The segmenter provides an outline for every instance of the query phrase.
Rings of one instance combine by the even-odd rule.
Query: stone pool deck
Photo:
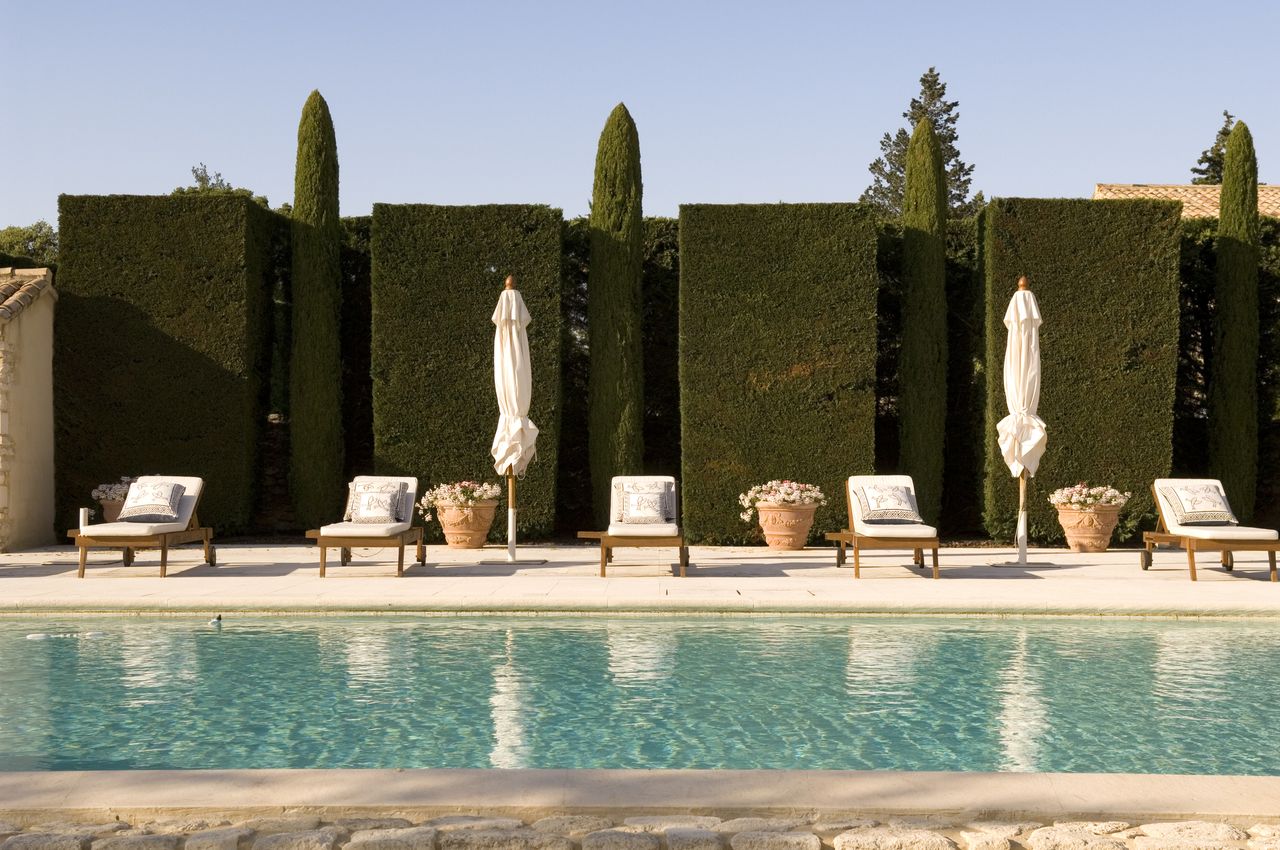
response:
[[[780,554],[763,547],[692,547],[689,577],[673,576],[674,550],[618,550],[607,579],[598,577],[598,549],[582,545],[522,546],[521,559],[545,559],[547,564],[481,564],[506,555],[499,546],[473,552],[428,546],[426,567],[414,564],[396,579],[393,550],[357,550],[355,562],[344,568],[331,559],[327,578],[319,579],[316,549],[306,545],[260,545],[231,543],[218,546],[218,567],[204,566],[197,547],[172,551],[167,579],[158,578],[158,553],[142,551],[131,568],[107,551],[92,554],[85,580],[76,579],[77,552],[67,546],[0,555],[0,613],[95,612],[417,612],[445,614],[495,612],[919,613],[1017,615],[1280,616],[1280,583],[1269,583],[1264,554],[1237,553],[1235,572],[1225,572],[1212,554],[1200,556],[1197,583],[1189,581],[1184,552],[1158,550],[1152,570],[1141,571],[1136,549],[1081,555],[1061,549],[1032,549],[1027,567],[993,566],[1014,560],[1010,549],[954,548],[942,550],[940,581],[910,566],[909,555],[877,552],[863,557],[862,578],[855,580],[851,569],[835,567],[834,549],[824,547]]]

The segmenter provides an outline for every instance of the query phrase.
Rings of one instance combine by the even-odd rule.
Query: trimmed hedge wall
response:
[[[421,488],[464,479],[499,481],[489,452],[498,417],[493,378],[493,311],[507,274],[512,274],[533,318],[528,330],[533,371],[533,400],[530,416],[539,429],[538,454],[518,487],[521,534],[546,537],[553,530],[560,416],[561,324],[561,211],[532,205],[449,206],[375,204],[372,227],[372,353],[374,464],[379,473],[417,475]],[[505,539],[505,522],[494,522],[492,539]],[[428,530],[439,540],[439,524],[432,523]]]
[[[642,280],[644,368],[644,469],[646,474],[680,475],[681,456],[678,341],[679,311],[679,224],[676,218],[653,217],[644,219],[644,255]]]
[[[341,249],[342,293],[341,315],[342,397],[346,470],[347,480],[373,469],[373,436],[372,385],[370,373],[371,327],[371,216],[341,218],[343,241]]]
[[[814,534],[846,525],[845,477],[873,471],[876,369],[877,230],[869,211],[857,204],[779,204],[775,205],[683,205],[680,210],[680,365],[683,523],[690,540],[711,543],[738,543],[761,539],[758,528],[741,521],[737,496],[755,484],[778,477],[821,485],[830,503],[818,511]]]
[[[126,475],[166,473],[202,476],[206,481],[199,517],[222,534],[254,526],[259,436],[265,417],[274,244],[287,237],[288,222],[247,199],[232,197],[63,196],[59,199],[61,244],[55,341],[56,475],[59,529],[74,526],[76,508],[91,505],[90,492],[97,484]]]
[[[1133,492],[1133,499],[1122,517],[1119,539],[1123,540],[1154,513],[1150,492],[1151,480],[1170,473],[1178,331],[1179,206],[1176,202],[998,199],[986,212],[986,344],[987,382],[985,520],[988,532],[997,539],[1010,540],[1016,524],[1018,486],[1002,460],[996,438],[996,423],[1006,414],[1002,370],[1006,333],[1001,320],[1019,276],[1026,273],[1045,320],[1041,330],[1042,384],[1039,413],[1048,425],[1048,448],[1028,489],[1030,535],[1037,541],[1054,542],[1062,539],[1055,512],[1045,499],[1052,489],[1085,480]]]

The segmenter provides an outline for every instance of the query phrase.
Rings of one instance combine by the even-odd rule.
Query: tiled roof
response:
[[[22,312],[24,308],[46,292],[54,293],[52,285],[53,276],[48,268],[28,269],[0,268],[0,323],[8,322]]]
[[[1182,201],[1182,218],[1218,217],[1219,211],[1220,185],[1141,184],[1096,184],[1093,199],[1145,199]],[[1259,184],[1258,199],[1259,215],[1280,218],[1280,185]]]

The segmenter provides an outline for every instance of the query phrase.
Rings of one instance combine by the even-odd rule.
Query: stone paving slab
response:
[[[1250,823],[1280,821],[1280,777],[1094,774],[721,770],[541,770],[433,769],[425,770],[251,770],[0,772],[0,820],[28,827],[75,813],[78,820],[97,822],[115,817],[158,819],[236,814],[240,822],[288,810],[329,820],[350,817],[402,817],[416,821],[479,810],[491,817],[507,817],[529,822],[541,817],[586,814],[608,817],[621,827],[625,816],[680,815],[781,818],[822,816],[821,821],[887,819],[894,828],[931,828],[939,823],[983,821],[1121,822],[1126,826],[1165,820],[1215,820],[1251,818]],[[943,818],[890,818],[885,815],[947,815]],[[702,826],[673,818],[667,826]]]
[[[936,582],[911,566],[907,553],[867,554],[862,579],[854,580],[851,569],[834,567],[834,549],[818,547],[783,554],[763,547],[692,547],[693,570],[687,579],[676,578],[656,550],[619,550],[607,578],[599,578],[596,551],[586,546],[564,545],[521,548],[522,558],[547,560],[547,564],[481,565],[505,549],[455,550],[429,546],[427,567],[415,565],[397,580],[386,550],[358,550],[352,566],[331,568],[326,579],[318,579],[315,548],[306,545],[223,545],[215,568],[201,564],[198,549],[171,552],[169,578],[159,579],[154,553],[143,552],[128,569],[106,552],[92,555],[86,579],[75,579],[76,551],[66,546],[0,555],[0,614],[91,612],[412,612],[445,614],[499,612],[840,613],[901,613],[1067,615],[1280,616],[1280,583],[1268,582],[1264,555],[1238,553],[1234,573],[1221,569],[1212,555],[1202,557],[1197,583],[1189,581],[1183,552],[1158,551],[1154,569],[1141,571],[1136,549],[1086,555],[1059,549],[1032,549],[1028,567],[994,566],[1014,559],[1012,549],[953,548],[942,551],[942,578]]]

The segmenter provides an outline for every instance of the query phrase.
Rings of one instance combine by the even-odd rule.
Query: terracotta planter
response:
[[[1103,552],[1107,550],[1114,530],[1117,524],[1120,506],[1097,506],[1088,510],[1081,510],[1059,507],[1058,512],[1059,521],[1064,531],[1069,548],[1076,552]]]
[[[123,500],[105,501],[100,501],[102,522],[108,523],[117,521],[120,512],[121,512],[124,502]]]
[[[799,550],[805,547],[818,505],[798,505],[758,503],[756,508],[760,524],[769,548],[787,550]]]
[[[435,509],[436,516],[442,527],[447,545],[451,548],[462,549],[478,549],[484,546],[494,518],[498,500],[485,500],[470,506],[462,506],[447,504],[436,504]]]

